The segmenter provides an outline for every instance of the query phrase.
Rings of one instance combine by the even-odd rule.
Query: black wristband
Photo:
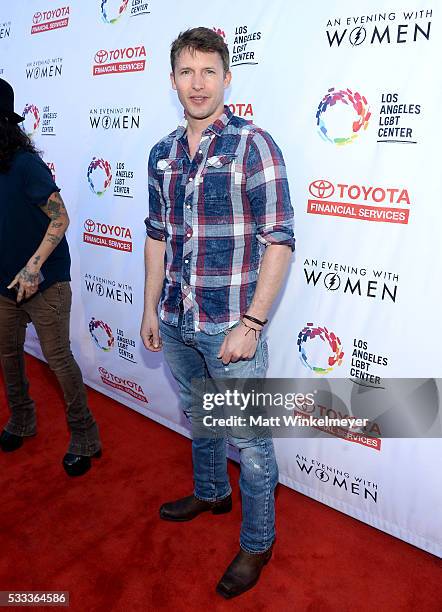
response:
[[[242,317],[253,322],[263,327],[268,321],[268,319],[264,320],[266,321],[261,321],[258,319],[252,316],[245,314]]]

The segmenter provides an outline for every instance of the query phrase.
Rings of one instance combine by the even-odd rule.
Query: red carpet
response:
[[[0,453],[2,480],[0,513],[1,523],[0,590],[62,590],[70,592],[71,604],[69,609],[75,612],[148,611],[258,610],[326,612],[397,611],[440,612],[442,608],[441,560],[433,556],[282,486],[278,488],[277,502],[278,538],[273,560],[264,570],[259,586],[235,600],[225,602],[214,591],[216,582],[237,551],[240,516],[237,465],[230,465],[234,496],[234,512],[223,516],[203,515],[186,525],[159,521],[158,508],[161,502],[191,493],[190,441],[94,391],[89,389],[90,404],[100,425],[104,449],[103,458],[94,462],[94,468],[81,479],[68,479],[60,464],[68,441],[60,393],[46,365],[29,357],[28,368],[33,397],[38,401],[39,434],[13,454]],[[0,393],[2,425],[6,419],[6,406],[2,387]]]

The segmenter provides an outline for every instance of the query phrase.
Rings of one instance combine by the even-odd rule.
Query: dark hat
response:
[[[14,112],[14,93],[13,89],[10,84],[6,81],[0,78],[0,116],[4,116],[6,117],[15,123],[19,123],[24,121],[24,117],[21,116]]]

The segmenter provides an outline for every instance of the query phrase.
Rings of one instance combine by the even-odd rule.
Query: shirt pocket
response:
[[[156,169],[160,176],[163,174],[169,174],[181,170],[183,160],[176,158],[165,158],[157,160],[157,165]]]
[[[207,159],[206,165],[206,169],[219,169],[224,167],[232,162],[237,156],[233,154],[226,154],[222,155],[212,156]]]
[[[225,201],[226,197],[230,197],[232,184],[232,175],[235,171],[235,163],[236,155],[230,154],[212,156],[207,159],[205,167],[202,174],[203,182],[203,193],[205,201],[214,200]]]
[[[236,192],[234,185],[232,183],[232,173],[235,172],[235,163],[236,155],[230,154],[223,154],[209,157],[206,161],[206,165],[202,174],[202,199],[204,203],[204,212],[207,222],[212,225],[233,225],[234,221],[234,202],[240,203],[240,191]]]
[[[167,207],[169,210],[171,206],[178,198],[183,197],[184,193],[183,183],[182,179],[183,175],[183,160],[175,158],[166,158],[157,160],[156,169],[156,173],[160,188]]]

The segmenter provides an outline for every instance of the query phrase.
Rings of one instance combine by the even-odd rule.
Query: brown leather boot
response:
[[[228,567],[217,586],[216,591],[225,598],[229,599],[240,595],[253,587],[258,582],[262,569],[268,562],[272,555],[272,547],[265,552],[257,554],[251,554],[241,549]]]
[[[212,502],[200,500],[193,495],[163,504],[160,508],[160,518],[164,520],[175,521],[189,521],[193,519],[203,512],[210,511],[214,514],[223,514],[231,511],[232,507],[232,502],[231,495],[220,501]]]

